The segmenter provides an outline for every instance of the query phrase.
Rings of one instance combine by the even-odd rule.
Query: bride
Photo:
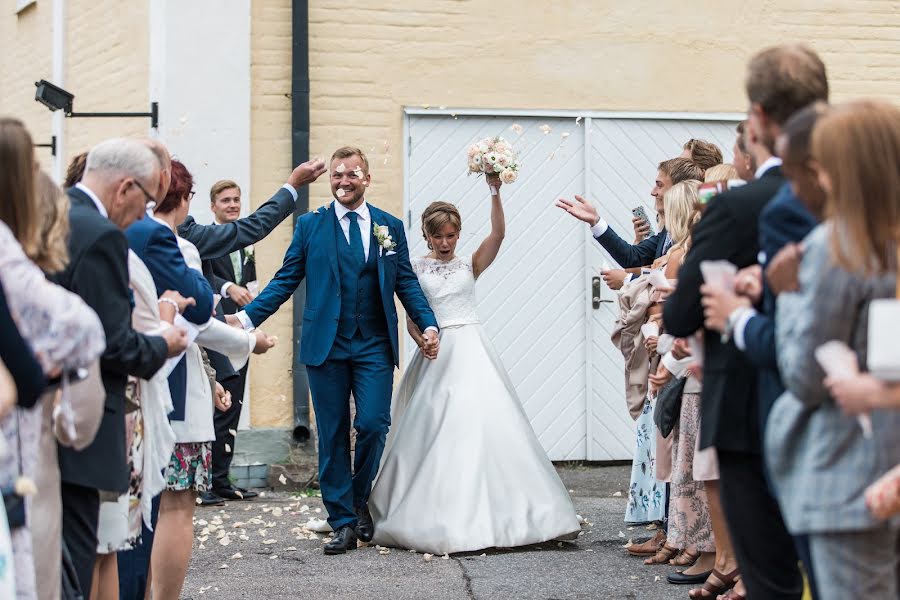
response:
[[[438,357],[429,356],[420,331],[407,319],[408,329],[422,351],[414,357],[397,387],[392,404],[392,427],[369,503],[375,526],[374,543],[438,554],[527,545],[555,539],[574,539],[581,530],[571,499],[531,427],[510,379],[476,315],[475,280],[496,258],[504,236],[505,224],[497,176],[487,180],[492,189],[491,231],[471,257],[454,255],[462,226],[457,207],[445,202],[433,202],[422,215],[422,231],[432,253],[410,261],[441,327],[441,349]]]

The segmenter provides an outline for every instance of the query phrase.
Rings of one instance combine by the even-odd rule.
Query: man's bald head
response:
[[[152,152],[159,163],[160,173],[159,187],[154,195],[158,204],[162,202],[166,195],[171,182],[171,156],[166,146],[160,140],[145,137],[142,141]]]

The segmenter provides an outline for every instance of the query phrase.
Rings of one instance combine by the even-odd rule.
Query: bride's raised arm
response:
[[[472,260],[475,279],[491,265],[498,253],[505,235],[505,217],[499,193],[501,182],[499,176],[495,174],[485,174],[485,178],[491,190],[491,231],[483,241],[473,255]]]

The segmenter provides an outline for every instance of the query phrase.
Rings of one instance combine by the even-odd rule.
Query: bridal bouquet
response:
[[[499,136],[486,138],[470,146],[468,150],[468,163],[469,173],[477,173],[498,174],[502,183],[507,184],[513,183],[517,178],[519,166],[517,160],[517,156],[509,142]]]

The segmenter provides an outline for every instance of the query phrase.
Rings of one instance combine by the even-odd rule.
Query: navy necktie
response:
[[[354,212],[350,212],[346,214],[349,221],[349,239],[351,255],[364,265],[365,262],[365,255],[360,228],[358,222],[358,214]]]

